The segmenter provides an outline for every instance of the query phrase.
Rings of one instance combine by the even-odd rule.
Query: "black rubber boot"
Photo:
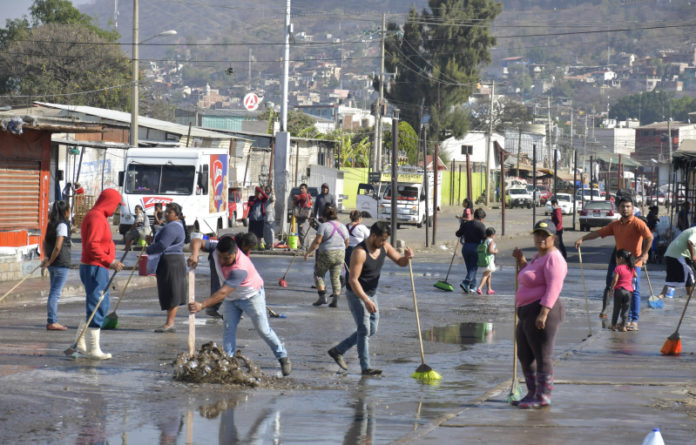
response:
[[[313,304],[313,306],[320,306],[328,303],[326,296],[326,291],[318,291],[318,295],[319,295],[318,299]]]
[[[338,299],[338,295],[332,294],[331,296],[332,300],[330,304],[329,303],[329,307],[334,308],[338,307],[337,306]]]

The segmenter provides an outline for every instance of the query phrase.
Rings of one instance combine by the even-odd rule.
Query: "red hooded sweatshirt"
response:
[[[114,189],[104,189],[92,209],[86,214],[81,226],[82,246],[81,264],[100,266],[108,269],[115,258],[115,245],[112,239],[110,227],[107,218],[114,213],[118,205],[122,202],[122,198],[119,192]]]

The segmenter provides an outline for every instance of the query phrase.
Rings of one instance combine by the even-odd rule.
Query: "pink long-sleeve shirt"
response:
[[[542,306],[552,308],[559,297],[567,271],[567,264],[559,250],[554,250],[541,257],[537,255],[519,272],[518,279],[519,286],[516,295],[516,306],[520,307],[534,302],[539,301]]]

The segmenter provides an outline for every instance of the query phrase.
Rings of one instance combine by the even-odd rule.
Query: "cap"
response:
[[[549,235],[556,235],[556,227],[552,220],[548,219],[538,221],[535,225],[533,229],[532,234],[538,231],[542,231]]]
[[[321,188],[329,188],[329,185],[327,183],[323,183],[321,186]]]

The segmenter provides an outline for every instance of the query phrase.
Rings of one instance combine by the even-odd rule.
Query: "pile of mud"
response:
[[[203,383],[226,384],[250,387],[256,387],[264,385],[274,379],[267,376],[250,360],[246,358],[238,352],[232,357],[228,355],[212,341],[201,346],[200,350],[192,357],[187,353],[179,354],[174,364],[174,380],[189,383]]]

